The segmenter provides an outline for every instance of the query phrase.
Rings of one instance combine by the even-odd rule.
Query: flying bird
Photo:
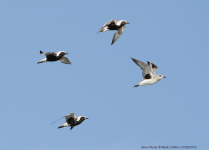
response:
[[[90,118],[87,118],[84,116],[75,117],[74,114],[75,113],[71,113],[69,114],[65,116],[64,116],[66,120],[66,122],[57,128],[59,129],[60,128],[67,127],[71,127],[70,130],[71,130],[76,126],[82,123],[84,120],[89,119]],[[57,120],[57,121],[63,118],[63,117]]]
[[[56,53],[53,52],[45,53],[41,51],[40,50],[40,54],[43,54],[47,57],[43,59],[38,62],[37,64],[45,62],[51,62],[58,61],[58,60],[62,62],[63,63],[67,64],[71,64],[71,63],[68,58],[63,55],[69,54],[64,51],[60,51]]]
[[[143,72],[142,71],[143,80],[141,82],[134,86],[135,87],[141,86],[144,85],[151,85],[156,83],[162,79],[162,78],[166,78],[165,76],[161,75],[157,75],[155,74],[158,69],[158,67],[154,64],[149,61],[147,61],[147,64],[136,59],[132,58],[133,61],[140,67]]]
[[[103,26],[98,32],[99,34],[99,32],[103,32],[111,30],[116,30],[116,31],[112,40],[112,42],[111,44],[112,46],[121,35],[123,32],[125,28],[126,23],[127,24],[131,24],[125,20],[114,21],[116,20],[114,19],[113,19],[111,20],[105,24]]]

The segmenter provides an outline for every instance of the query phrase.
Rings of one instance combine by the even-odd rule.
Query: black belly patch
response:
[[[149,74],[147,74],[143,77],[146,79],[151,79],[151,75]]]
[[[73,124],[74,122],[74,118],[70,117],[72,118],[69,118],[66,122],[69,124]]]
[[[57,59],[55,55],[52,54],[47,56],[47,61],[57,61]]]
[[[108,29],[111,30],[117,30],[121,27],[119,25],[118,27],[115,23],[111,23],[108,25]]]

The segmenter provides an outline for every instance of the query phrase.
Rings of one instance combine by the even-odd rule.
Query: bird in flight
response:
[[[38,62],[37,64],[47,62],[51,62],[58,61],[58,60],[62,62],[63,63],[67,64],[71,64],[71,63],[68,58],[63,55],[69,54],[64,51],[60,51],[56,53],[53,52],[45,53],[41,51],[40,50],[40,54],[43,54],[47,57],[43,59]]]
[[[63,118],[65,117],[66,121],[65,123],[58,127],[58,130],[60,128],[67,127],[71,127],[70,130],[71,130],[76,126],[82,123],[84,120],[88,119],[90,118],[87,118],[84,116],[75,117],[74,114],[75,113],[71,113],[67,115],[57,120],[57,121]],[[56,122],[56,121],[52,123],[52,124]]]
[[[112,45],[113,45],[121,35],[123,32],[125,28],[126,23],[127,24],[131,24],[125,20],[114,21],[116,20],[114,19],[111,20],[105,24],[103,26],[98,32],[99,34],[99,32],[103,32],[111,30],[116,30],[116,31],[112,40],[111,46]]]
[[[149,61],[147,61],[147,64],[136,59],[132,58],[131,58],[141,69],[143,72],[142,71],[143,80],[141,82],[134,86],[135,87],[141,86],[144,85],[151,85],[156,83],[162,79],[162,78],[166,78],[165,76],[161,75],[157,75],[155,74],[158,69],[158,67],[154,64]]]

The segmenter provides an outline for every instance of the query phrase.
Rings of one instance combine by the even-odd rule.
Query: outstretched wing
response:
[[[44,54],[46,56],[50,55],[55,56],[56,56],[56,53],[52,52],[45,53],[40,50],[40,54]]]
[[[147,64],[136,59],[132,58],[133,61],[140,67],[143,72],[142,71],[143,78],[148,74],[152,73],[151,72],[151,67]]]
[[[74,113],[71,113],[65,116],[66,122],[69,118],[73,117],[71,118],[75,118]]]
[[[46,58],[45,58],[41,60],[36,64],[47,62]]]
[[[158,67],[156,65],[149,61],[147,61],[147,64],[151,67],[151,71],[154,76],[155,74],[158,69]]]
[[[102,27],[98,32],[97,34],[100,32],[108,31],[110,29],[107,29],[107,27],[109,24],[113,22],[114,24],[115,20],[116,19],[113,19],[111,20],[102,26]]]
[[[71,63],[68,58],[63,56],[61,59],[59,59],[61,62],[67,64],[71,64]]]
[[[115,32],[111,45],[113,45],[121,35],[123,32],[125,28],[125,25],[123,26]]]

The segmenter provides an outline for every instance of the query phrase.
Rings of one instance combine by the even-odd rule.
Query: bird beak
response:
[[[166,78],[164,75],[163,78]]]
[[[126,24],[130,24],[128,21]]]
[[[65,55],[67,54],[69,53],[65,53]]]
[[[85,118],[88,119],[90,118]]]

